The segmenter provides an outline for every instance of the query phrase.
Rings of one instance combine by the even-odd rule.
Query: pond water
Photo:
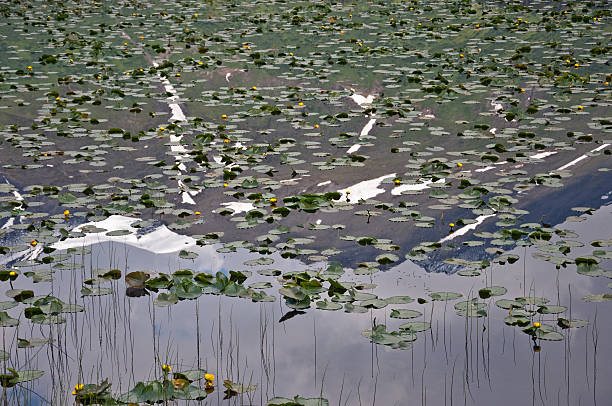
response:
[[[323,395],[334,404],[404,404],[406,398],[422,404],[478,404],[494,401],[503,404],[604,404],[611,391],[603,378],[612,372],[605,360],[612,355],[612,348],[605,339],[611,332],[604,306],[580,300],[591,293],[607,291],[605,279],[585,277],[568,268],[559,270],[532,255],[543,251],[533,248],[516,248],[508,253],[523,258],[512,265],[494,265],[478,278],[429,272],[409,261],[370,276],[348,275],[343,281],[377,285],[360,291],[383,297],[403,296],[428,299],[427,303],[390,304],[380,309],[371,308],[360,314],[328,311],[296,312],[281,302],[257,304],[248,299],[228,297],[224,295],[204,295],[194,300],[184,300],[168,308],[154,305],[154,292],[140,297],[128,297],[124,281],[112,282],[110,295],[80,298],[81,278],[90,276],[93,269],[119,269],[126,274],[134,270],[168,273],[187,268],[200,272],[252,271],[245,285],[261,282],[275,283],[276,277],[262,276],[256,271],[274,269],[284,273],[319,268],[273,254],[274,264],[245,266],[260,256],[244,250],[229,254],[218,254],[213,246],[197,248],[197,260],[179,259],[175,253],[158,253],[114,241],[87,245],[91,252],[70,262],[78,263],[77,272],[58,271],[50,293],[66,302],[81,303],[88,312],[69,314],[64,325],[21,324],[16,336],[51,337],[55,343],[40,352],[40,348],[25,350],[26,367],[51,372],[35,383],[39,393],[67,394],[56,398],[54,403],[69,402],[70,382],[97,382],[109,376],[118,389],[130,389],[137,380],[161,378],[160,364],[167,363],[180,370],[203,368],[225,378],[258,386],[257,390],[234,399],[236,404],[259,404],[276,395]],[[458,314],[454,306],[462,300],[431,301],[431,293],[450,290],[474,297],[486,286],[504,286],[508,291],[501,298],[534,297],[550,299],[549,305],[560,305],[566,308],[559,317],[587,321],[583,327],[565,330],[562,341],[533,340],[518,327],[503,323],[510,311],[495,305],[499,297],[478,300],[488,317],[466,317]],[[415,341],[401,350],[371,343],[361,332],[383,323],[390,331],[407,321],[428,322],[432,327],[416,334]],[[612,207],[604,206],[582,222],[562,223],[555,228],[574,231],[583,239],[592,241],[608,237]],[[555,327],[557,314],[533,314],[533,319]],[[207,396],[206,404],[225,404],[221,389]],[[410,309],[412,320],[392,318],[392,309]],[[576,248],[576,255],[589,255],[589,246]],[[169,245],[181,236],[166,236]],[[5,334],[5,343],[16,339]]]
[[[267,2],[128,1],[48,3],[28,0],[15,7],[0,4],[0,325],[2,335],[0,383],[3,404],[44,405],[86,404],[353,405],[459,404],[606,405],[611,395],[611,354],[612,247],[612,130],[609,55],[610,10],[605,2],[528,1],[514,2]]]

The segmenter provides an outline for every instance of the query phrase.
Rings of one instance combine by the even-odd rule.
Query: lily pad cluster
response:
[[[396,349],[409,348],[419,333],[431,327],[426,310],[402,308],[414,300],[406,295],[380,297],[373,292],[375,275],[406,259],[433,271],[486,280],[475,293],[435,292],[416,300],[419,305],[451,304],[457,316],[475,321],[492,315],[492,302],[508,313],[503,320],[537,339],[561,340],[565,329],[587,325],[545,298],[507,296],[507,288],[486,282],[492,269],[526,259],[508,251],[517,247],[534,248],[533,257],[597,280],[611,277],[609,239],[591,240],[588,254],[574,254],[586,244],[577,233],[551,225],[541,202],[555,202],[549,210],[571,222],[584,222],[597,208],[565,201],[609,192],[611,146],[609,8],[605,2],[535,4],[431,1],[392,3],[235,2],[157,1],[147,4],[116,0],[90,3],[27,1],[0,5],[0,282],[8,300],[0,302],[0,326],[9,329],[29,322],[50,328],[67,322],[68,314],[83,312],[88,303],[116,295],[123,276],[128,297],[156,294],[154,304],[165,307],[209,293],[272,303],[278,296],[291,311],[320,310],[365,313],[387,308],[391,320],[363,332],[370,341]],[[167,238],[185,237],[191,244],[175,251],[182,268],[170,274],[152,270],[88,269],[88,245],[100,241],[154,245],[153,231]],[[180,386],[170,380],[140,382],[123,399],[152,403],[176,399],[201,399],[205,396],[186,374]],[[221,256],[245,249],[263,256],[243,264],[254,269],[212,273],[189,269],[199,258],[198,247],[211,245]],[[52,295],[58,272],[85,274],[78,304]],[[109,382],[84,385],[75,396],[83,405],[109,397]],[[307,263],[308,270],[284,273],[271,267],[274,255]],[[6,388],[37,377],[39,371],[6,370],[1,382]],[[269,404],[300,405],[328,404],[323,399],[297,397],[272,399]],[[51,338],[16,337],[18,350],[54,343]],[[609,302],[612,294],[599,290],[582,298],[586,302]],[[227,381],[228,395],[250,392],[250,385]],[[115,216],[132,220],[112,229],[101,224]],[[78,241],[71,249],[55,248]],[[588,189],[580,184],[589,175]]]

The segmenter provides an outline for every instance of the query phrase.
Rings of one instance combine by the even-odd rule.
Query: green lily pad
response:
[[[422,313],[418,311],[406,309],[393,309],[390,314],[391,319],[392,318],[405,319],[409,319],[418,317],[422,316]]]
[[[316,302],[316,305],[318,309],[327,310],[338,310],[342,309],[343,306],[341,304],[324,300],[325,301],[320,301]]]
[[[429,295],[433,301],[450,301],[458,299],[464,296],[460,293],[450,292],[436,292],[434,293],[430,293]]]
[[[431,328],[431,324],[429,322],[413,321],[414,322],[409,322],[401,324],[399,327],[400,330],[407,330],[414,333],[419,332],[425,331]]]
[[[20,321],[9,316],[7,312],[0,312],[0,327],[13,327],[18,325]]]
[[[154,301],[155,305],[159,306],[164,307],[170,306],[177,303],[178,302],[178,298],[177,294],[172,292],[173,293],[160,293]]]

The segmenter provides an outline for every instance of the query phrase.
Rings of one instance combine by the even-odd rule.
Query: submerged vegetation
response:
[[[460,401],[481,405],[495,394],[515,392],[505,379],[532,389],[519,402],[602,404],[611,390],[597,383],[612,377],[612,368],[602,365],[612,348],[598,339],[612,333],[607,302],[612,301],[610,220],[612,129],[610,113],[610,8],[606,2],[538,1],[364,1],[334,3],[322,1],[154,1],[29,1],[0,3],[0,325],[3,335],[0,372],[3,400],[11,404],[241,404],[322,406],[330,404],[393,403],[420,398],[421,404]]]

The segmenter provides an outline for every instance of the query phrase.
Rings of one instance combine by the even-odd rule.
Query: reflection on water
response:
[[[608,304],[586,303],[580,299],[588,294],[608,292],[608,279],[578,275],[572,267],[557,269],[531,255],[537,249],[520,247],[510,252],[522,258],[512,265],[494,265],[477,278],[427,273],[409,260],[387,271],[367,276],[345,274],[342,280],[379,285],[369,291],[383,298],[398,295],[430,299],[428,293],[440,291],[462,292],[464,299],[477,296],[480,288],[497,284],[509,290],[502,298],[525,296],[543,297],[568,308],[563,318],[589,320],[587,327],[564,330],[564,341],[532,341],[530,336],[502,321],[510,312],[494,305],[498,297],[484,300],[488,317],[460,317],[452,306],[458,301],[390,305],[361,314],[315,310],[293,311],[280,299],[273,303],[254,303],[245,299],[205,295],[196,300],[185,300],[169,307],[154,306],[155,291],[137,298],[127,294],[124,280],[110,282],[112,296],[80,297],[81,281],[90,277],[94,269],[120,269],[124,275],[135,270],[170,273],[183,268],[209,272],[276,268],[284,272],[314,268],[276,255],[272,265],[246,266],[243,262],[260,257],[243,249],[226,255],[215,251],[216,246],[198,247],[199,256],[194,260],[180,259],[175,253],[153,254],[137,247],[112,241],[90,246],[91,254],[72,256],[75,270],[56,270],[50,291],[66,302],[82,304],[86,312],[65,315],[68,323],[56,325],[36,325],[23,318],[18,329],[3,328],[4,349],[18,356],[6,362],[22,369],[41,369],[49,372],[28,386],[38,394],[21,389],[9,391],[9,399],[15,400],[18,392],[34,405],[42,398],[53,404],[70,404],[72,387],[78,382],[99,382],[109,377],[117,394],[130,390],[136,382],[162,378],[161,364],[171,364],[174,371],[203,368],[217,375],[217,390],[201,403],[261,405],[274,396],[324,396],[333,404],[424,405],[496,403],[500,404],[571,405],[605,404],[612,391],[606,383],[612,375],[612,366],[604,361],[612,357]],[[376,324],[386,324],[389,332],[405,321],[388,317],[393,308],[414,309],[423,314],[414,320],[431,322],[431,329],[418,333],[416,342],[402,351],[370,343],[361,333]],[[612,207],[603,207],[584,222],[563,224],[557,228],[574,229],[587,244],[573,249],[574,256],[591,254],[590,240],[608,237]],[[221,384],[224,379],[257,386],[258,390],[225,400]],[[54,339],[52,345],[15,351],[17,338],[45,337]],[[267,292],[278,297],[276,279],[253,272],[244,285],[265,281],[274,282]],[[555,324],[557,315],[537,315],[539,321]]]

